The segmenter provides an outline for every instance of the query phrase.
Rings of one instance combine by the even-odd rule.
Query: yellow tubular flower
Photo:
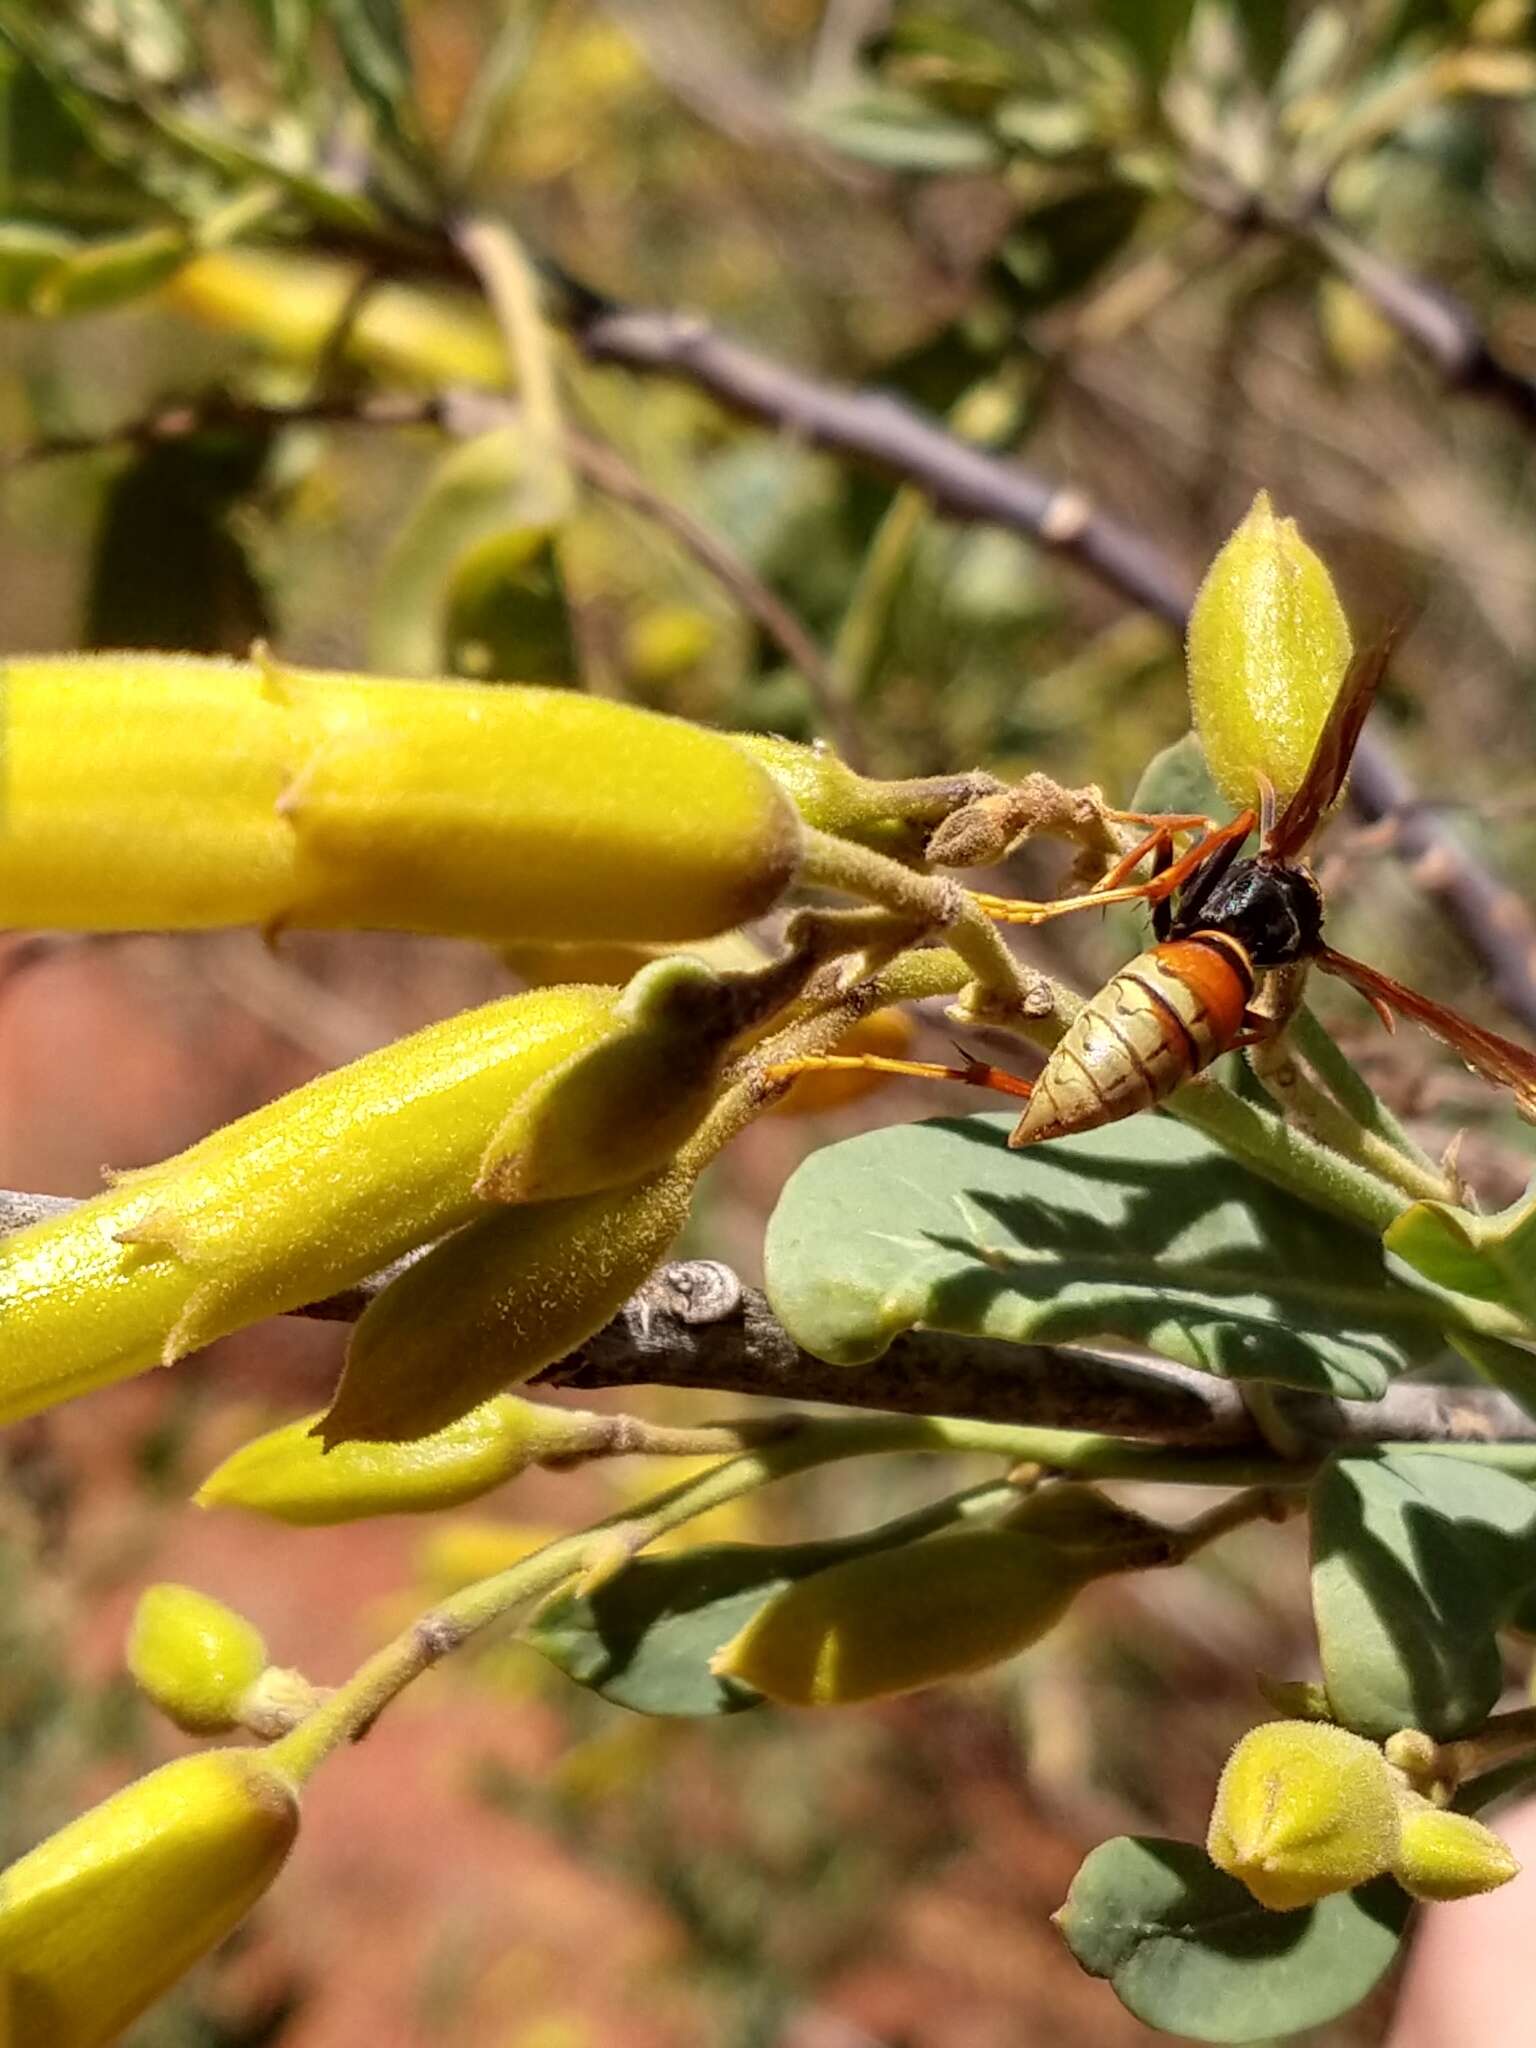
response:
[[[726,930],[770,908],[794,874],[801,830],[790,800],[725,736],[643,709],[553,689],[389,680],[256,665],[127,654],[7,662],[8,813],[0,845],[0,901],[11,926],[109,930],[194,928],[226,924],[395,929],[497,939],[685,940]]]
[[[11,1420],[187,1352],[225,1333],[353,1284],[396,1256],[484,1212],[473,1188],[486,1138],[521,1089],[578,1048],[613,1032],[615,996],[606,988],[532,990],[440,1023],[311,1082],[58,1218],[0,1238],[0,1420]]]
[[[182,1757],[127,1787],[53,1835],[0,1875],[0,1991],[16,2048],[107,2048],[136,2017],[239,1923],[276,1876],[298,1832],[299,1806],[292,1783],[259,1751],[235,1748]]]

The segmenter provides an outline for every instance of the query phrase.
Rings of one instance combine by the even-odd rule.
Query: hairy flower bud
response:
[[[202,1508],[237,1506],[298,1526],[321,1526],[387,1514],[436,1512],[478,1498],[545,1458],[579,1453],[597,1418],[500,1394],[437,1432],[408,1443],[345,1442],[326,1452],[314,1430],[321,1417],[313,1414],[269,1431],[238,1449],[209,1475],[194,1497]]]
[[[1399,1825],[1393,1774],[1378,1746],[1337,1726],[1320,1722],[1280,1721],[1250,1729],[1232,1752],[1220,1778],[1207,1839],[1208,1852],[1218,1866],[1240,1880],[1262,1905],[1279,1912],[1307,1906],[1332,1893],[1354,1888],[1389,1870],[1399,1849]]]
[[[458,1232],[413,1263],[371,1303],[355,1330],[335,1402],[317,1427],[327,1447],[355,1439],[402,1443],[442,1430],[501,1389],[526,1379],[566,1355],[602,1326],[661,1260],[687,1220],[695,1176],[676,1165],[626,1188],[500,1210]]]
[[[1416,1898],[1429,1901],[1449,1901],[1473,1896],[1499,1887],[1518,1874],[1521,1865],[1501,1838],[1475,1818],[1442,1808],[1413,1792],[1399,1794],[1400,1841],[1391,1868],[1399,1883]]]
[[[15,2048],[105,2048],[196,1961],[235,1928],[276,1876],[298,1832],[299,1812],[293,1785],[264,1754],[234,1747],[183,1757],[137,1781],[71,1823],[0,1874],[0,1986]]]
[[[797,1582],[768,1601],[710,1663],[717,1677],[735,1679],[786,1705],[836,1706],[898,1694],[976,1671],[1014,1655],[1043,1636],[1062,1616],[1092,1571],[1040,1539],[994,1527],[948,1532],[893,1550],[856,1557]]]
[[[1283,804],[1299,787],[1350,659],[1351,640],[1347,621],[1326,566],[1301,537],[1294,521],[1276,517],[1267,493],[1259,492],[1247,516],[1212,562],[1192,608],[1188,633],[1188,669],[1193,719],[1213,778],[1235,807],[1257,802],[1257,774],[1269,778]]]
[[[580,1049],[521,1094],[487,1146],[476,1187],[486,1200],[517,1203],[557,1200],[628,1184],[665,1165],[696,1130],[718,1093],[720,1072],[739,1018],[727,984],[705,963],[681,954],[650,962],[635,975],[616,1002],[614,1034],[598,1044]]]
[[[473,1186],[487,1136],[521,1091],[575,1050],[613,1034],[615,995],[607,988],[533,990],[446,1020],[340,1068],[238,1120],[174,1158],[133,1174],[71,1212],[0,1238],[0,1419],[15,1419],[158,1362],[169,1363],[218,1336],[352,1285],[403,1253],[484,1212]]]
[[[267,1648],[261,1635],[249,1621],[220,1601],[184,1585],[163,1582],[146,1589],[137,1603],[127,1642],[127,1663],[139,1686],[171,1720],[188,1733],[204,1735],[227,1732],[241,1724],[243,1699],[268,1665]]]

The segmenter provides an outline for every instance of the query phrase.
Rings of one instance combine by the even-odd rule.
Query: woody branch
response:
[[[924,1330],[899,1336],[879,1360],[856,1369],[828,1364],[798,1347],[763,1298],[717,1261],[668,1262],[580,1349],[538,1375],[534,1385],[587,1390],[655,1385],[804,1402],[1127,1435],[1215,1457],[1268,1448],[1237,1386],[1169,1361],[1090,1349],[1018,1344]],[[1398,1384],[1374,1404],[1279,1392],[1278,1398],[1298,1441],[1315,1451],[1392,1442],[1461,1444],[1536,1442],[1536,1422],[1503,1395],[1488,1389]],[[0,1234],[74,1208],[71,1199],[0,1190]],[[399,1266],[296,1313],[325,1320],[354,1321]]]

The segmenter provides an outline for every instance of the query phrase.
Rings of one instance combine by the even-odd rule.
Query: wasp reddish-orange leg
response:
[[[957,1082],[1028,1100],[1035,1084],[1017,1075],[971,1058],[959,1048],[964,1064],[957,1066],[903,1060],[879,1055],[832,1055],[808,1056],[776,1064],[763,1069],[766,1081],[787,1081],[802,1073],[821,1071],[867,1071],[934,1081]]]
[[[1124,884],[1123,877],[1140,861],[1170,845],[1174,831],[1185,828],[1176,820],[1166,820],[1140,845],[1131,849],[1093,890],[1078,895],[1040,902],[977,893],[973,900],[996,922],[1035,924],[1068,914],[1130,901],[1158,902],[1175,893],[1220,847],[1245,840],[1257,821],[1254,811],[1245,810],[1225,826],[1209,830],[1180,857],[1143,882]]]

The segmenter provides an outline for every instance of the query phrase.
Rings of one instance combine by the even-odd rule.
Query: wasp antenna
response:
[[[1260,795],[1260,844],[1267,850],[1273,837],[1278,811],[1277,793],[1271,780],[1261,772],[1255,771],[1255,781]]]

